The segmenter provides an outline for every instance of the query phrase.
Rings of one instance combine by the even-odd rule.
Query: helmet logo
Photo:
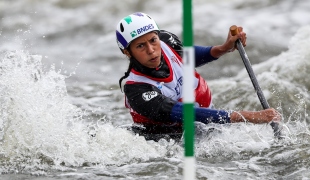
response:
[[[145,16],[140,12],[135,12],[137,13],[133,13],[133,15],[140,16],[141,17]]]
[[[137,30],[138,34],[140,34],[144,32],[148,31],[152,29],[154,29],[154,28],[153,24],[148,24],[150,25],[147,25],[138,29]]]
[[[125,17],[124,20],[128,23],[126,24],[130,24],[132,21],[131,17],[129,16]]]
[[[133,31],[129,34],[131,34],[131,38],[132,37],[138,36],[137,35],[136,31]]]

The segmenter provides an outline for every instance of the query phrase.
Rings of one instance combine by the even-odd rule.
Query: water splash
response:
[[[1,105],[0,116],[0,128],[1,132],[0,141],[0,173],[19,172],[30,172],[38,174],[44,174],[47,169],[54,169],[66,171],[72,171],[72,167],[86,166],[95,164],[104,166],[108,164],[122,164],[164,156],[167,151],[166,146],[150,142],[146,142],[144,138],[139,136],[135,136],[125,129],[117,128],[106,122],[99,119],[96,123],[90,123],[85,120],[83,111],[70,103],[65,82],[66,77],[56,72],[53,65],[49,70],[45,71],[41,63],[41,56],[31,55],[22,51],[15,51],[1,53],[0,70],[0,101]]]

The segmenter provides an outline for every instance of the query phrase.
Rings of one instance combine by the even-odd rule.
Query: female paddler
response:
[[[121,19],[116,28],[116,37],[118,46],[123,54],[125,54],[129,60],[129,64],[128,69],[124,76],[118,81],[121,88],[122,80],[127,79],[124,86],[125,100],[125,105],[129,110],[135,125],[133,130],[149,139],[155,140],[168,135],[172,138],[180,138],[182,133],[182,98],[183,94],[182,89],[183,84],[182,59],[182,44],[179,38],[174,34],[164,30],[160,30],[152,17],[142,12],[136,12]],[[194,90],[195,88],[195,121],[206,124],[211,123],[218,123],[222,124],[227,123],[249,122],[257,124],[281,120],[281,114],[272,108],[259,111],[237,111],[214,109],[212,102],[212,93],[205,80],[195,71]],[[246,46],[246,33],[242,31],[242,27],[238,27],[239,33],[233,37],[229,31],[227,39],[222,45],[212,46],[194,46],[195,52],[195,67],[199,67],[217,59],[223,55],[235,50],[235,40],[240,39],[243,45]]]

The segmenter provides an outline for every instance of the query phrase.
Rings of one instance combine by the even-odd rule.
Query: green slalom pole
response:
[[[183,174],[183,180],[194,180],[196,176],[196,170],[194,152],[194,118],[195,120],[194,111],[194,61],[193,35],[192,24],[192,4],[191,0],[183,0],[183,84],[183,127],[184,131],[185,151],[184,165]]]

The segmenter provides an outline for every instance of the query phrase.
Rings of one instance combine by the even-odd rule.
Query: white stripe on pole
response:
[[[185,47],[187,46],[183,47],[183,73],[184,71],[183,80],[184,78],[183,84],[184,82],[183,89],[183,103],[193,103],[194,101],[194,49],[191,45],[191,47]]]
[[[185,157],[184,160],[184,169],[183,180],[195,180],[196,178],[196,166],[195,157],[191,156],[193,157]]]

